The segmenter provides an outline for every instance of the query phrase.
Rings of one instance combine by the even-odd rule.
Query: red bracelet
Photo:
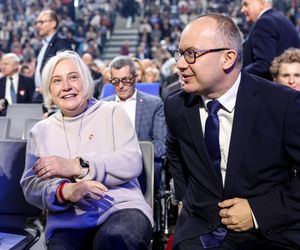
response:
[[[58,197],[62,200],[60,201],[66,202],[67,202],[67,201],[64,196],[62,190],[64,186],[64,185],[68,183],[69,182],[65,181],[61,183],[60,184],[57,189],[57,191]]]

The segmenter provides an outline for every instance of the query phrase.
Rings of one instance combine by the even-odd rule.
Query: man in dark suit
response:
[[[242,41],[239,29],[229,17],[216,14],[211,14],[197,19],[188,24],[182,32],[178,50],[172,52],[177,61],[182,89],[168,96],[165,102],[165,114],[168,131],[166,142],[167,148],[167,157],[175,184],[176,197],[183,205],[175,229],[173,249],[188,250],[209,248],[226,250],[255,249],[300,249],[300,243],[300,191],[300,93],[288,88],[242,71]],[[213,112],[210,107],[216,107]]]
[[[156,186],[159,187],[160,183],[160,173],[162,165],[161,161],[163,156],[165,156],[165,147],[166,127],[163,109],[163,103],[160,97],[152,95],[139,91],[135,88],[137,72],[135,64],[132,59],[127,56],[119,56],[112,60],[109,66],[111,77],[111,82],[115,88],[116,94],[103,99],[107,101],[117,101],[123,106],[130,118],[132,123],[135,128],[137,136],[140,141],[151,141],[154,146],[154,153],[156,164],[155,163]]]
[[[299,47],[300,45],[298,33],[291,21],[280,12],[272,9],[272,0],[243,0],[241,11],[245,16],[248,23],[254,23],[244,43],[243,56],[244,58],[243,69],[249,73],[257,75],[270,80],[272,79],[269,70],[273,59],[283,53],[287,49],[291,47]]]
[[[35,90],[34,79],[25,76],[19,73],[19,67],[20,59],[16,54],[12,53],[8,53],[3,56],[1,62],[1,70],[4,76],[0,80],[0,100],[1,104],[0,107],[0,111],[1,115],[6,115],[6,109],[7,105],[14,103],[31,103],[32,101],[33,94]]]
[[[37,61],[35,73],[35,84],[37,88],[34,98],[34,102],[42,102],[42,96],[40,92],[41,81],[41,77],[42,71],[48,59],[54,56],[59,51],[68,50],[72,50],[71,43],[67,40],[61,37],[57,32],[59,25],[59,20],[56,14],[53,10],[43,10],[39,14],[35,23],[36,25],[37,33],[42,39],[43,44],[41,49],[37,57]]]

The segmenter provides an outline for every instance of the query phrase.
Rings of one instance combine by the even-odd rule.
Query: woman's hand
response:
[[[86,180],[88,181],[83,181],[76,183],[69,183],[65,184],[62,190],[62,192],[64,199],[73,202],[77,202],[82,199],[84,198],[88,198],[96,200],[100,200],[101,198],[105,196],[105,194],[108,190],[108,188],[101,183],[97,181],[91,180]]]
[[[36,174],[39,177],[44,179],[54,177],[64,177],[69,178],[71,177],[80,175],[81,169],[78,159],[68,159],[58,156],[45,156],[47,157],[42,157],[36,161],[34,165],[33,166],[33,170]]]

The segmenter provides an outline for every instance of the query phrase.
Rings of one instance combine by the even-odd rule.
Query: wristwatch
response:
[[[80,157],[78,158],[81,169],[81,173],[80,174],[77,178],[77,179],[81,179],[85,177],[88,173],[89,169],[89,162],[85,160]]]

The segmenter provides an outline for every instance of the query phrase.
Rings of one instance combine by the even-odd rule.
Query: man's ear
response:
[[[235,63],[237,59],[237,54],[235,50],[229,50],[224,53],[223,64],[223,69],[226,71],[234,66]]]

